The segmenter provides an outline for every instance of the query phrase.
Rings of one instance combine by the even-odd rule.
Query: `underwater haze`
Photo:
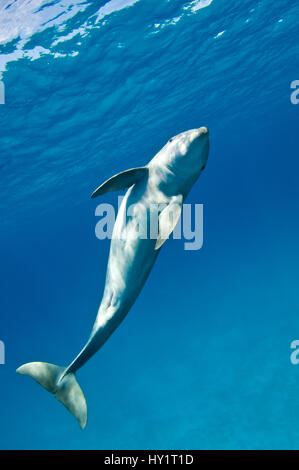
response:
[[[290,362],[290,342],[299,339],[299,224],[298,145],[299,99],[292,99],[291,83],[299,78],[299,3],[292,0],[228,2],[224,0],[123,0],[97,1],[63,0],[2,0],[0,7],[0,70],[5,89],[5,104],[0,104],[0,212],[1,216],[0,269],[1,300],[0,339],[5,344],[5,364],[0,364],[0,449],[299,449],[299,367]],[[75,357],[89,336],[103,292],[110,241],[95,238],[96,208],[100,202],[117,203],[118,192],[91,201],[91,192],[114,173],[146,164],[174,134],[204,125],[210,128],[210,156],[205,170],[193,188],[186,202],[204,206],[204,245],[199,251],[185,251],[183,239],[166,242],[145,286],[127,317],[100,351],[78,372],[77,378],[85,394],[89,412],[86,430],[82,431],[73,416],[35,381],[14,372],[23,362],[43,361],[65,366]]]

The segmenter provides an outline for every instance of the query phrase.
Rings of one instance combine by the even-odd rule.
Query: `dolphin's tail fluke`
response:
[[[43,387],[57,398],[77,419],[82,429],[85,428],[87,420],[87,407],[84,395],[75,377],[74,373],[68,373],[64,375],[66,368],[57,366],[49,363],[39,362],[32,362],[20,366],[17,370],[18,373],[31,376],[35,380]]]

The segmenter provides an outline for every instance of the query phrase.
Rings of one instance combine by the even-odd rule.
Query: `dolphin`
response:
[[[170,139],[146,166],[127,170],[112,177],[98,187],[92,194],[92,198],[114,191],[128,189],[123,199],[114,225],[110,248],[104,293],[90,337],[81,351],[66,368],[43,362],[33,362],[22,365],[17,369],[18,373],[30,376],[51,393],[77,418],[82,429],[87,424],[87,407],[84,395],[74,375],[103,345],[126,316],[139,294],[155,262],[161,248],[174,229],[180,217],[183,203],[193,185],[205,167],[209,151],[209,131],[205,126],[181,133]],[[158,205],[164,208],[158,212],[157,229],[150,237],[138,236],[140,227],[148,228],[151,210]]]

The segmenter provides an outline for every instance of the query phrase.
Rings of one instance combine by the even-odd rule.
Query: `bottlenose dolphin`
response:
[[[109,192],[129,188],[122,201],[113,230],[103,298],[90,336],[86,344],[78,355],[68,367],[62,367],[42,362],[27,363],[17,369],[18,373],[30,376],[47,390],[56,396],[77,419],[83,429],[87,424],[87,407],[84,395],[75,377],[75,373],[98,351],[125,317],[135,301],[143,286],[154,264],[161,247],[174,229],[180,217],[183,203],[191,188],[206,165],[209,149],[209,132],[205,126],[181,133],[170,139],[146,166],[127,170],[112,177],[96,189],[91,197],[94,198]],[[147,238],[136,236],[136,226],[147,227],[152,207],[158,205],[165,207],[158,215],[157,233]],[[129,207],[133,207],[133,211],[129,212]]]

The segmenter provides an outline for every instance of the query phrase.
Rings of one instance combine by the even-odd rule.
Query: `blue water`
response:
[[[1,318],[0,337],[6,348],[6,365],[0,365],[0,445],[2,449],[126,449],[134,448],[239,449],[299,449],[299,367],[290,363],[290,341],[299,338],[299,241],[298,137],[299,107],[290,103],[290,83],[299,78],[298,33],[299,4],[292,0],[228,2],[224,0],[187,1],[183,0],[117,0],[85,3],[77,1],[3,0],[0,9],[0,66],[5,87],[5,105],[0,105]],[[145,287],[125,321],[101,350],[77,375],[88,402],[89,418],[87,428],[82,432],[73,417],[33,380],[15,374],[16,367],[25,362],[44,361],[66,366],[81,349],[89,334],[103,290],[110,241],[95,238],[95,209],[100,200],[90,200],[90,193],[107,178],[124,169],[143,165],[176,133],[203,125],[209,126],[211,149],[207,168],[190,193],[188,203],[204,203],[204,247],[198,251],[184,251],[183,241],[170,240],[164,247]],[[104,196],[102,202],[116,202],[118,193]]]

